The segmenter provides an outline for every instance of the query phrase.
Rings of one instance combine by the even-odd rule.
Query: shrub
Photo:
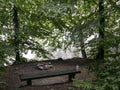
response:
[[[90,81],[84,82],[85,81],[76,80],[75,79],[74,84],[76,87],[80,87],[84,89],[85,90],[120,90],[120,61],[116,60],[112,61],[107,61],[99,66],[99,68],[97,68],[97,70],[94,69],[96,78],[94,81]]]

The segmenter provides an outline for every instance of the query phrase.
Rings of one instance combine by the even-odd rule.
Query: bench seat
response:
[[[69,77],[68,78],[70,82],[74,79],[72,78],[75,78],[75,74],[78,73],[80,73],[80,70],[75,69],[77,68],[73,68],[71,69],[61,70],[49,71],[43,72],[39,72],[35,74],[26,74],[20,75],[20,80],[23,81],[27,81],[27,85],[32,85],[32,80],[35,79],[45,78],[57,76],[68,75]]]

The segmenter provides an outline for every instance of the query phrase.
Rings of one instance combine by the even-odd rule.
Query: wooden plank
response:
[[[22,81],[24,81],[30,79],[30,80],[34,79],[38,79],[43,78],[56,76],[67,75],[76,73],[80,73],[80,70],[76,70],[76,68],[72,69],[70,69],[57,71],[51,71],[45,72],[41,72],[34,74],[28,74],[20,75],[21,82]]]

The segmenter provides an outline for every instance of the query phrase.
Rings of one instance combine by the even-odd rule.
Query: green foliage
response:
[[[83,81],[75,80],[75,81],[74,83],[76,87],[80,87],[84,89],[85,90],[120,90],[120,62],[119,60],[115,60],[113,61],[107,61],[99,66],[100,67],[96,69],[98,70],[95,72],[96,79],[92,81],[85,82]],[[93,71],[95,71],[94,69]]]
[[[52,33],[53,27],[51,22],[47,20],[46,15],[44,14],[48,13],[44,11],[44,8],[40,7],[45,3],[47,3],[43,0],[44,1],[40,0],[25,0],[27,1],[21,0],[9,0],[11,1],[5,0],[7,1],[1,0],[0,3],[0,39],[0,50],[1,60],[3,63],[7,63],[7,61],[12,61],[12,63],[15,59],[15,44],[14,39],[15,34],[13,20],[13,7],[15,6],[18,12],[19,25],[19,32],[16,33],[18,33],[19,43],[20,57],[22,58],[23,53],[25,53],[29,50],[32,50],[32,52],[35,52],[38,57],[44,57],[46,58],[49,53],[48,51],[44,49],[43,45],[41,44],[40,39],[45,39],[46,37],[48,38]],[[41,3],[42,5],[40,5]]]
[[[84,49],[87,53],[88,58],[95,58],[97,51],[99,39],[98,38],[99,17],[98,12],[98,0],[67,0],[9,0],[1,0],[0,3],[0,41],[0,55],[2,55],[2,60],[5,61],[7,60],[5,59],[12,58],[8,60],[14,60],[15,54],[15,50],[14,37],[15,31],[14,33],[13,16],[13,7],[16,6],[18,11],[18,15],[20,28],[18,35],[19,33],[20,51],[21,56],[22,58],[22,53],[25,53],[30,50],[35,53],[38,57],[41,57],[45,58],[49,56],[50,54],[44,46],[48,46],[52,47],[51,52],[57,49],[58,48],[62,48],[66,49],[71,45],[77,48],[79,52]],[[120,15],[119,9],[118,11],[119,6],[114,5],[116,3],[111,0],[106,0],[104,4],[105,8],[105,39],[104,37],[105,57],[108,58],[112,54],[118,56],[119,56],[120,32],[119,27],[120,19],[119,15]],[[94,39],[88,40],[89,37],[93,36],[96,35]],[[3,40],[1,40],[3,35],[6,38]],[[111,48],[115,48],[117,50],[111,50]]]
[[[0,65],[0,77],[3,73],[5,68],[4,67]]]

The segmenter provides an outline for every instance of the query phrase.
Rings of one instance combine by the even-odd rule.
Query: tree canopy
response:
[[[119,57],[120,53],[119,49],[120,41],[120,29],[119,31],[120,25],[119,26],[120,20],[120,16],[119,18],[120,13],[119,8],[120,10],[120,5],[114,0],[104,0],[106,1],[98,0],[92,0],[94,1],[88,0],[1,0],[0,3],[0,57],[0,61],[5,63],[9,60],[17,61],[17,54],[22,60],[23,54],[24,53],[25,53],[29,50],[36,53],[38,57],[49,57],[50,53],[50,52],[45,49],[44,45],[50,46],[55,48],[51,49],[54,50],[58,48],[64,47],[64,49],[68,48],[71,45],[77,48],[79,53],[80,52],[81,52],[83,57],[86,58],[99,58],[103,59],[103,57],[107,58],[112,57]],[[15,20],[15,11],[17,15],[17,21],[15,21]],[[94,37],[91,39],[89,38]]]

